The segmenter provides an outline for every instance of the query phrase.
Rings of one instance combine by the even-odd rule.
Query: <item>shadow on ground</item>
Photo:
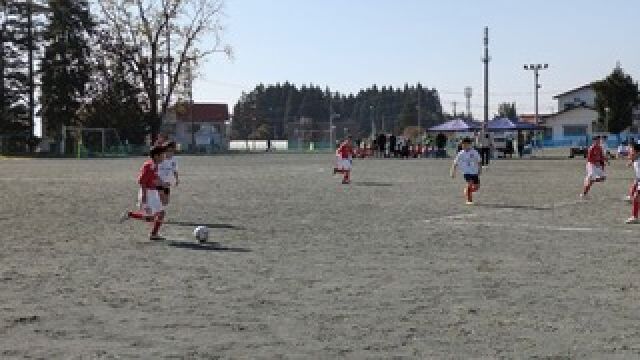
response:
[[[176,241],[168,241],[167,245],[174,248],[203,251],[227,252],[244,253],[251,252],[251,250],[246,248],[226,247],[221,245],[217,243],[195,243]]]
[[[364,186],[377,187],[375,186],[382,187],[386,187],[393,186],[393,184],[391,183],[378,182],[366,181],[360,181],[356,182],[351,183],[355,186]]]
[[[223,229],[242,230],[246,230],[244,227],[232,225],[233,224],[214,224],[200,223],[181,221],[165,221],[164,224],[180,226],[194,226],[192,227],[201,226],[205,226],[211,229]]]
[[[478,207],[482,207],[500,209],[515,209],[534,210],[543,211],[548,210],[552,210],[552,208],[527,205],[518,205],[498,204],[477,204]]]

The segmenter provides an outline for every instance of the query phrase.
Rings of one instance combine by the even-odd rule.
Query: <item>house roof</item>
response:
[[[553,96],[553,99],[557,99],[560,97],[562,97],[570,94],[576,92],[580,91],[585,89],[592,88],[593,84],[594,83],[589,83],[582,86],[566,91],[557,95]]]
[[[535,114],[521,114],[519,115],[518,115],[520,122],[535,124]],[[550,114],[539,114],[538,116],[541,121],[550,116],[552,115]]]
[[[594,111],[598,111],[595,108],[588,106],[580,104],[581,105],[578,105],[566,108],[556,113],[547,116],[542,120],[545,122],[559,115],[576,110],[581,109],[586,109]]]
[[[188,103],[181,103],[176,105],[173,109],[176,113],[176,121],[179,122],[200,122],[198,123],[209,122],[218,123],[227,121],[230,117],[229,112],[229,108],[227,104],[217,103],[193,103],[192,105]],[[191,117],[191,110],[193,113],[193,120]]]

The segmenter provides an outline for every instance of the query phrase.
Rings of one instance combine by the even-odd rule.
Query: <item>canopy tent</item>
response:
[[[516,120],[505,118],[496,118],[488,122],[488,127],[489,131],[497,131],[520,130],[538,130],[541,128],[534,124],[522,122]]]
[[[428,131],[433,132],[470,132],[482,129],[482,124],[468,120],[462,119],[452,119],[442,124],[429,128]]]

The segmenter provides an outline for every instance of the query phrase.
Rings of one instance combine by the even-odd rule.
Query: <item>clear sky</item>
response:
[[[519,112],[533,112],[533,72],[523,70],[524,63],[549,63],[549,69],[541,72],[540,113],[549,113],[555,105],[552,95],[607,76],[618,61],[636,80],[640,79],[640,45],[637,40],[640,29],[640,0],[539,0],[535,1],[503,0],[226,0],[226,25],[225,40],[234,47],[235,60],[227,61],[219,54],[212,56],[201,68],[202,76],[194,85],[194,99],[198,101],[235,103],[243,91],[249,91],[257,84],[289,81],[296,84],[311,83],[343,92],[354,92],[373,84],[398,86],[419,82],[440,91],[442,104],[447,112],[452,112],[452,101],[458,101],[458,112],[465,109],[464,86],[473,87],[472,112],[481,119],[483,112],[483,28],[488,25],[490,34],[490,107],[493,114],[499,102],[516,102]]]

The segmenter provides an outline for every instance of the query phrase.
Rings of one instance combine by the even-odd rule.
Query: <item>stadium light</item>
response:
[[[534,94],[535,98],[534,97],[535,107],[535,121],[536,125],[539,125],[539,121],[538,92],[541,86],[539,84],[539,71],[548,69],[548,64],[524,64],[524,70],[529,70],[534,72],[534,84],[535,90]]]

